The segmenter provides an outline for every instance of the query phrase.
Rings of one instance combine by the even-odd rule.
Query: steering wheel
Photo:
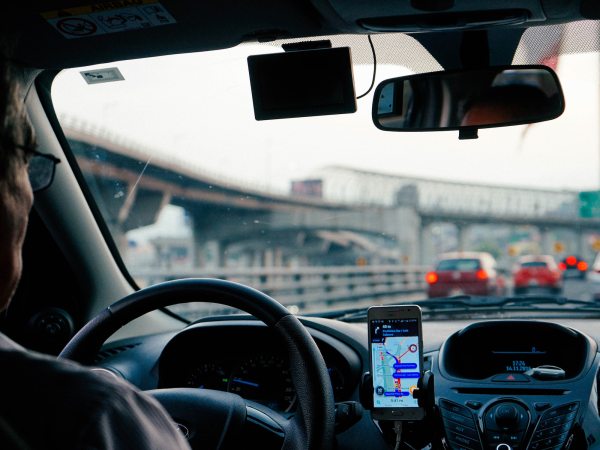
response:
[[[138,291],[109,306],[84,326],[68,343],[59,356],[89,365],[107,338],[124,325],[148,312],[175,304],[193,302],[203,302],[219,303],[246,311],[275,330],[284,342],[289,357],[292,380],[297,393],[297,413],[289,420],[266,407],[246,400],[235,394],[205,389],[177,388],[146,391],[160,402],[179,425],[188,432],[188,440],[193,448],[228,448],[240,443],[253,447],[252,440],[261,448],[328,450],[333,449],[335,409],[331,384],[325,363],[315,342],[299,320],[282,305],[262,292],[237,283],[215,279],[184,279],[158,284]]]

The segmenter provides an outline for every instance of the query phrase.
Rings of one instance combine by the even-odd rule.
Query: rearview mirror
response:
[[[553,119],[560,116],[564,110],[564,98],[558,78],[553,70],[545,66],[505,66],[479,69],[426,73],[385,80],[379,84],[374,94],[372,114],[375,125],[384,131],[431,131],[448,130],[475,131],[474,135],[460,137],[476,137],[476,129],[532,123]]]

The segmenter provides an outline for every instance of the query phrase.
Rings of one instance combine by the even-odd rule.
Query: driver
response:
[[[70,362],[27,351],[0,332],[0,447],[26,449],[48,448],[65,450],[72,449],[166,449],[170,450],[189,449],[187,442],[157,401],[137,390],[126,382],[104,371],[89,369]],[[6,310],[15,291],[21,274],[22,264],[21,252],[33,199],[32,189],[28,175],[28,165],[35,152],[35,138],[19,94],[19,86],[12,74],[13,69],[7,61],[0,58],[0,312]]]
[[[461,122],[461,126],[482,126],[498,124],[522,123],[549,116],[556,101],[546,96],[542,90],[536,87],[524,85],[511,85],[507,86],[493,87],[466,106],[464,115]]]

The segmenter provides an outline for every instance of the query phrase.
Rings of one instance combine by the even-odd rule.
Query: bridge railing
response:
[[[209,270],[187,269],[149,268],[131,270],[131,274],[141,287],[165,281],[182,278],[205,277],[224,279],[249,285],[268,294],[295,312],[306,312],[324,310],[332,307],[341,308],[386,303],[406,298],[408,294],[423,294],[426,288],[425,275],[429,267],[421,266],[380,265],[376,266],[347,266],[290,268],[274,267],[248,268],[228,268]],[[176,305],[172,310],[185,317],[191,319],[196,318],[206,313],[224,313],[230,310],[225,307],[211,307],[198,303]]]

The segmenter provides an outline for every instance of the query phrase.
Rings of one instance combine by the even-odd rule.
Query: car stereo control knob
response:
[[[510,445],[509,445],[505,443],[502,443],[497,445],[496,450],[512,450],[512,446],[511,448]]]
[[[501,427],[510,429],[518,427],[519,423],[519,413],[517,409],[514,405],[507,404],[499,406],[496,410],[495,415],[495,420],[497,424]],[[500,445],[506,445],[505,443]]]

